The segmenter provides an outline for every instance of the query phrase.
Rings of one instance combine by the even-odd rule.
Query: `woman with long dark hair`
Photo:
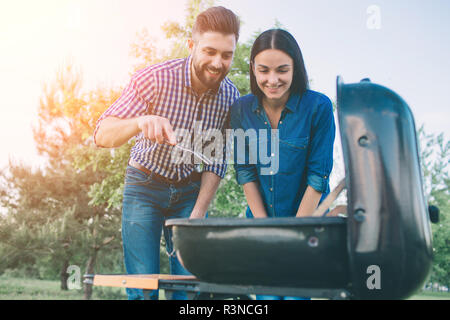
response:
[[[250,64],[250,80],[252,93],[237,100],[231,110],[231,124],[235,134],[234,158],[237,181],[243,188],[248,203],[247,214],[248,218],[287,217],[306,217],[312,214],[320,202],[329,192],[329,176],[332,170],[335,129],[332,104],[329,98],[322,94],[309,89],[307,73],[300,48],[294,37],[286,31],[279,29],[264,31],[255,41],[251,51]]]

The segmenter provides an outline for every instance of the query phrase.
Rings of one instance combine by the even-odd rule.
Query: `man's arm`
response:
[[[95,135],[96,144],[100,147],[111,148],[117,148],[128,142],[131,138],[137,135],[138,133],[143,132],[145,138],[163,145],[167,141],[174,146],[176,143],[176,137],[172,127],[168,119],[152,115],[147,115],[139,117],[127,119],[122,119],[110,116],[104,119],[100,122],[99,127]]]
[[[140,131],[138,127],[137,120],[139,118],[123,119],[112,117],[108,117],[100,122],[99,127],[95,135],[95,139],[97,146],[107,148],[116,148],[121,146],[129,141],[133,137],[137,135]]]
[[[212,172],[205,171],[202,174],[200,191],[195,205],[191,214],[190,219],[201,219],[205,217],[206,213],[211,202],[215,195],[220,183],[221,179],[219,176]]]

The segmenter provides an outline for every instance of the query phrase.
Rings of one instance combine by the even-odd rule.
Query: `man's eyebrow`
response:
[[[211,47],[204,47],[203,50],[206,51],[219,51],[215,48]],[[232,54],[235,52],[233,51],[227,51],[222,53],[228,54]]]

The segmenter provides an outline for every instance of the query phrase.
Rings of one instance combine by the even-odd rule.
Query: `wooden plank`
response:
[[[94,275],[93,285],[96,286],[119,287],[124,288],[129,288],[146,289],[153,290],[158,289],[159,285],[159,280],[196,280],[195,276],[166,275],[156,274],[152,275]]]
[[[342,191],[346,188],[345,179],[346,178],[343,178],[332,192],[331,191],[328,195],[317,208],[312,214],[312,217],[322,217],[326,211],[336,199]]]

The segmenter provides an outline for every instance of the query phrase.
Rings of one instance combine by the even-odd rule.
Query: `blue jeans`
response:
[[[191,181],[182,186],[176,186],[158,181],[153,178],[153,174],[149,175],[129,165],[126,170],[122,215],[122,235],[125,267],[128,274],[160,274],[160,239],[163,230],[166,243],[166,249],[169,255],[171,274],[182,275],[191,275],[181,264],[174,253],[171,230],[164,226],[165,220],[177,218],[189,218],[197,199],[200,187],[200,181],[196,182]],[[140,300],[147,299],[158,300],[158,290],[127,289],[128,300]],[[186,293],[179,291],[173,294],[172,299],[186,299]]]

